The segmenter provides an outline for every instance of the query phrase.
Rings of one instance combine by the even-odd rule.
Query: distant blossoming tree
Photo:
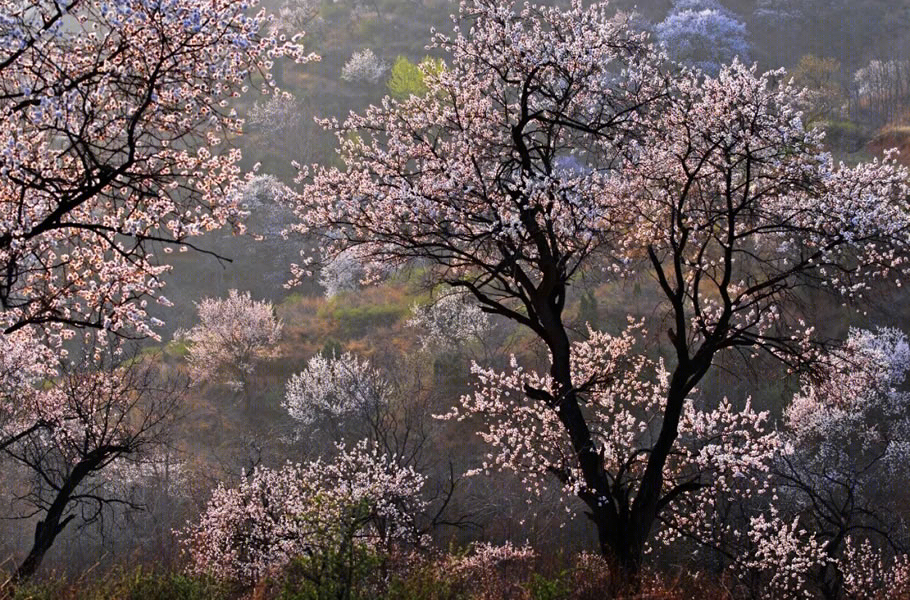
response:
[[[745,23],[734,14],[715,0],[676,0],[665,20],[659,23],[655,29],[656,37],[674,59],[694,65],[710,73],[717,73],[721,65],[729,63],[737,57],[744,61],[748,59],[750,48]]]
[[[207,381],[224,384],[235,390],[245,390],[248,376],[252,373],[258,361],[275,356],[283,325],[270,302],[253,300],[249,292],[241,293],[230,289],[228,297],[223,299],[207,298],[196,304],[200,322],[188,330],[175,332],[175,339],[189,343],[187,359],[190,365],[192,378],[196,381]]]
[[[480,308],[462,293],[448,293],[428,305],[415,304],[412,308],[412,315],[406,324],[416,330],[423,349],[435,349],[456,348],[467,343],[481,341],[491,326],[489,318]]]
[[[319,283],[324,289],[326,298],[332,298],[341,293],[358,290],[365,275],[362,261],[357,256],[356,250],[340,253],[329,260],[319,271]]]
[[[286,92],[276,94],[261,102],[257,102],[249,112],[248,119],[252,129],[261,134],[261,144],[267,151],[275,153],[288,160],[308,164],[313,157],[314,151],[313,147],[316,125],[312,117],[301,103],[292,95]]]
[[[318,19],[321,0],[286,0],[278,9],[275,19],[274,27],[279,35],[284,35],[290,38],[303,34],[305,29]]]
[[[370,48],[355,52],[343,67],[341,76],[345,81],[354,82],[365,82],[373,84],[377,83],[383,76],[389,67],[377,57]]]
[[[315,355],[308,361],[305,369],[291,377],[287,384],[283,404],[291,417],[302,424],[309,425],[324,419],[337,420],[355,413],[372,410],[388,403],[391,389],[381,374],[365,360],[361,360],[349,352],[337,356]]]
[[[763,352],[793,367],[813,359],[811,328],[782,309],[800,288],[815,285],[859,299],[873,280],[902,275],[910,236],[910,214],[906,206],[908,172],[891,158],[850,167],[836,165],[822,146],[822,134],[805,128],[798,108],[805,102],[801,91],[778,81],[780,73],[760,75],[736,61],[711,76],[685,71],[668,75],[662,56],[600,4],[559,9],[480,0],[464,0],[459,16],[470,25],[449,37],[437,36],[437,45],[450,53],[446,69],[424,76],[428,94],[384,103],[336,124],[343,166],[301,171],[295,232],[324,234],[320,251],[329,258],[355,247],[368,259],[367,271],[420,260],[430,278],[468,292],[484,311],[512,320],[534,334],[549,351],[549,373],[528,379],[509,372],[499,387],[516,385],[509,397],[521,402],[514,425],[503,425],[504,441],[527,449],[528,467],[555,474],[585,505],[603,551],[634,577],[659,519],[672,504],[716,479],[678,476],[675,465],[693,413],[691,393],[720,356],[732,350]],[[652,440],[632,462],[637,471],[615,486],[613,454],[599,432],[600,418],[589,410],[594,392],[577,370],[582,348],[572,343],[563,313],[573,278],[584,268],[602,268],[608,274],[652,273],[669,323],[670,360],[663,381],[644,380],[655,397]],[[634,374],[619,368],[606,386],[636,386]],[[727,409],[730,423],[752,424],[751,410]],[[538,456],[531,425],[545,424],[547,439]],[[557,158],[574,153],[586,168],[565,168]],[[306,263],[291,267],[297,276],[306,272]]]

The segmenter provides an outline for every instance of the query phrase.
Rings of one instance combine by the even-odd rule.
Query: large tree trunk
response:
[[[39,521],[36,525],[33,545],[29,553],[17,569],[14,577],[14,581],[23,581],[32,577],[39,567],[46,553],[51,547],[58,536],[73,517],[73,515],[69,515],[61,521],[59,517],[52,520]]]
[[[608,478],[588,424],[581,409],[580,401],[575,391],[571,371],[571,351],[568,336],[558,311],[544,303],[537,310],[546,334],[545,339],[551,354],[551,376],[561,390],[566,390],[558,400],[556,408],[560,421],[570,437],[587,490],[580,497],[589,507],[589,516],[596,526],[601,554],[611,562],[617,573],[617,581],[620,587],[635,586],[641,569],[644,552],[644,546],[654,522],[653,518],[638,524],[632,513],[612,496]]]
[[[26,580],[33,576],[39,567],[46,553],[52,546],[57,537],[74,517],[74,515],[63,516],[73,494],[80,483],[103,462],[107,455],[102,449],[91,454],[77,464],[59,489],[53,501],[47,511],[44,519],[36,524],[33,545],[27,556],[19,566],[13,578],[16,582]]]

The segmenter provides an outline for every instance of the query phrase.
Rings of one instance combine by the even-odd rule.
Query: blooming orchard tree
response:
[[[338,254],[330,259],[319,271],[319,283],[324,289],[326,298],[332,298],[341,293],[358,290],[365,276],[363,262],[358,258],[356,250],[352,249]]]
[[[347,557],[359,548],[389,548],[396,544],[417,542],[419,537],[414,520],[425,506],[420,496],[425,479],[413,469],[400,467],[392,458],[379,452],[375,446],[363,442],[348,448],[340,447],[337,457],[331,462],[316,461],[304,464],[288,464],[280,469],[258,468],[235,488],[220,486],[215,492],[199,523],[185,531],[185,544],[192,562],[191,569],[251,584],[276,571],[295,558],[302,556],[318,556],[330,553]]]
[[[537,552],[528,545],[517,547],[509,542],[502,545],[483,543],[473,545],[467,554],[448,557],[444,567],[453,579],[466,587],[472,587],[480,593],[475,596],[479,600],[490,600],[520,596],[524,591],[518,583],[523,575],[531,570],[532,563],[538,556]]]
[[[31,549],[16,571],[16,579],[24,579],[33,575],[57,537],[71,521],[79,519],[83,527],[96,522],[112,505],[138,508],[128,496],[118,495],[116,486],[110,486],[105,471],[129,464],[137,468],[154,456],[165,443],[185,386],[180,380],[164,378],[151,361],[135,358],[118,365],[119,355],[113,349],[104,355],[91,351],[76,365],[62,364],[59,376],[50,381],[37,394],[41,399],[32,413],[32,421],[43,425],[31,429],[3,447],[4,454],[18,465],[31,486],[18,500],[24,507],[25,517],[39,516]]]
[[[439,468],[440,457],[434,445],[437,424],[430,407],[435,390],[421,386],[419,373],[411,374],[405,369],[380,369],[349,352],[338,355],[317,354],[309,360],[304,370],[292,376],[287,383],[286,394],[282,404],[297,424],[297,434],[305,436],[309,455],[334,456],[341,445],[367,444],[372,448],[379,448],[399,469],[412,470],[420,475],[433,491],[427,495],[425,508],[432,505],[432,514],[426,515],[427,530],[440,526],[460,526],[468,522],[468,516],[452,514],[450,505],[459,481],[451,461],[446,472]],[[323,444],[330,441],[328,450]]]
[[[296,42],[280,41],[269,33],[269,17],[258,8],[258,0],[189,0],[185,2],[152,2],[144,0],[4,0],[0,53],[0,172],[0,268],[3,274],[0,292],[4,329],[8,332],[30,324],[103,328],[155,335],[145,310],[147,298],[167,304],[160,292],[165,266],[159,263],[156,250],[163,246],[191,247],[190,238],[230,223],[239,229],[242,213],[229,192],[238,179],[240,152],[225,148],[224,140],[241,132],[242,122],[228,104],[245,89],[252,75],[265,76],[263,91],[268,92],[272,62],[285,57],[301,63],[311,59]]]
[[[371,49],[368,48],[363,50],[355,52],[345,64],[343,68],[341,77],[346,81],[353,82],[365,82],[373,84],[377,83],[384,75],[388,69],[388,65],[383,62],[375,55]]]
[[[903,273],[910,220],[905,204],[908,172],[889,159],[851,167],[835,166],[821,145],[822,133],[804,128],[797,108],[803,100],[802,93],[788,85],[772,85],[773,74],[760,75],[735,61],[715,78],[684,75],[674,85],[674,92],[649,142],[636,148],[635,157],[612,175],[613,193],[628,200],[621,243],[631,259],[645,254],[668,304],[672,326],[667,333],[676,358],[668,389],[659,439],[651,455],[634,506],[646,521],[658,510],[666,465],[675,443],[688,394],[710,369],[718,354],[733,348],[761,350],[790,365],[813,358],[807,347],[811,332],[801,320],[785,317],[796,289],[816,285],[852,298],[860,298],[873,280]]]
[[[285,158],[305,164],[313,159],[314,151],[314,140],[316,133],[316,124],[312,117],[296,98],[287,92],[280,92],[261,102],[257,102],[250,111],[248,118],[251,127],[262,135],[260,142],[264,148]]]
[[[315,355],[309,360],[305,369],[291,377],[286,386],[286,394],[283,405],[293,419],[305,425],[311,425],[319,421],[334,422],[349,415],[371,411],[388,403],[391,388],[380,373],[366,360],[361,361],[353,354],[346,352],[338,356]]]
[[[278,9],[275,20],[274,27],[280,35],[284,35],[290,38],[299,35],[319,17],[320,0],[286,0]]]
[[[154,336],[160,322],[147,314],[148,301],[170,304],[161,293],[164,266],[158,252],[196,248],[191,238],[229,224],[239,231],[244,213],[235,190],[240,183],[239,150],[226,148],[225,140],[241,132],[242,121],[229,104],[257,80],[264,93],[272,93],[271,70],[276,60],[311,61],[297,42],[276,38],[258,0],[192,0],[177,2],[138,0],[3,0],[0,4],[0,145],[0,241],[2,360],[0,379],[0,447],[39,483],[25,499],[44,518],[37,527],[33,550],[18,571],[23,578],[33,571],[56,536],[76,514],[95,519],[109,498],[97,491],[98,472],[123,455],[138,456],[140,447],[158,436],[160,422],[145,418],[145,401],[163,391],[139,386],[140,376],[105,363],[74,373],[59,366],[74,328],[94,328],[129,336]]]
[[[290,189],[276,177],[268,174],[256,175],[250,174],[241,186],[236,190],[237,200],[243,210],[250,213],[246,223],[249,232],[253,238],[259,241],[269,238],[280,238],[280,233],[284,228],[284,223],[290,215],[287,205],[287,199],[292,196]]]
[[[874,114],[875,124],[879,125],[891,122],[896,119],[901,117],[910,101],[910,60],[873,60],[855,72],[854,79],[859,104],[869,107]]]
[[[258,361],[275,356],[283,325],[276,315],[272,303],[265,301],[254,301],[249,292],[241,293],[231,289],[226,299],[207,298],[196,304],[200,322],[188,331],[177,331],[174,338],[189,343],[188,361],[190,365],[192,378],[197,381],[209,381],[224,384],[235,390],[245,390],[248,376],[252,373]]]
[[[910,394],[903,390],[910,367],[910,346],[905,334],[893,329],[870,331],[853,329],[845,342],[812,378],[807,377],[786,412],[785,431],[792,451],[778,457],[776,468],[779,519],[799,521],[799,526],[816,540],[823,557],[797,572],[799,585],[816,589],[828,598],[860,597],[849,589],[851,576],[863,577],[866,597],[874,597],[874,590],[887,590],[890,565],[906,565],[907,557],[893,549],[906,547],[907,532],[897,518],[901,501],[894,496],[894,482],[907,479],[910,460]],[[878,579],[868,576],[878,571]]]
[[[296,232],[325,234],[321,250],[330,257],[358,247],[374,269],[421,259],[432,279],[469,292],[483,309],[525,326],[545,344],[550,354],[549,378],[523,391],[529,422],[546,422],[548,435],[559,431],[569,445],[560,447],[573,468],[560,474],[586,505],[603,551],[634,575],[662,509],[694,486],[672,476],[679,438],[692,409],[690,393],[712,367],[717,356],[731,349],[765,351],[790,365],[811,357],[806,326],[788,317],[787,302],[800,287],[818,285],[857,299],[873,280],[902,274],[908,241],[907,172],[890,158],[853,167],[836,166],[821,147],[822,134],[805,128],[800,117],[801,91],[733,62],[714,77],[689,72],[665,74],[661,57],[601,4],[585,7],[577,1],[567,10],[479,0],[464,1],[459,16],[471,26],[453,38],[437,36],[437,45],[450,53],[446,70],[426,76],[429,94],[400,101],[390,99],[337,125],[343,167],[302,171]],[[598,266],[619,276],[647,269],[665,299],[660,308],[668,311],[671,357],[653,434],[639,474],[626,486],[613,486],[604,441],[597,438],[586,410],[587,395],[572,368],[578,362],[563,315],[570,283],[581,268]],[[558,157],[574,154],[586,168],[564,168]],[[510,439],[516,443],[538,434],[522,427]],[[540,457],[535,466],[549,464],[553,457]]]
[[[489,317],[463,293],[448,293],[433,303],[426,305],[415,304],[412,308],[412,317],[405,323],[418,331],[420,344],[424,349],[442,349],[462,346],[467,343],[481,341],[490,328]]]
[[[655,29],[656,37],[665,47],[674,59],[693,65],[710,73],[717,73],[721,65],[731,62],[736,57],[746,61],[750,50],[745,23],[715,0],[676,0],[665,20],[658,24]]]

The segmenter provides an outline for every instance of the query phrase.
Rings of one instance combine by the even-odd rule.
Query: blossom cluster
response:
[[[516,581],[522,579],[516,576],[529,571],[538,555],[530,545],[517,546],[509,542],[499,545],[484,543],[473,544],[468,554],[449,556],[445,563],[446,571],[452,575],[455,581],[464,582],[479,590],[478,600],[493,600],[513,597],[518,591]]]

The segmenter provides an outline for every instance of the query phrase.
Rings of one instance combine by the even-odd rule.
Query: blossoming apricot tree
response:
[[[364,546],[386,548],[397,543],[414,543],[420,536],[413,520],[425,507],[420,495],[425,479],[411,468],[399,466],[393,458],[380,452],[376,446],[363,441],[349,448],[340,447],[337,456],[330,462],[315,461],[303,464],[288,464],[279,469],[259,467],[235,488],[220,486],[215,492],[199,523],[186,530],[184,540],[195,571],[206,573],[215,572],[223,577],[251,584],[301,556],[318,556],[326,552],[346,554]]]
[[[849,597],[870,598],[897,585],[896,579],[907,577],[906,529],[898,519],[900,501],[894,497],[893,484],[906,478],[910,444],[910,394],[903,390],[910,367],[910,347],[906,336],[898,330],[885,328],[874,331],[852,329],[844,344],[835,350],[812,377],[804,377],[803,385],[786,410],[783,432],[792,451],[778,455],[774,469],[777,482],[776,520],[799,520],[801,528],[818,542],[821,558],[797,573],[797,581],[829,598]],[[768,571],[780,567],[772,561],[762,566]],[[858,577],[864,582],[860,585],[854,580]]]
[[[28,487],[18,499],[26,517],[38,515],[32,547],[14,574],[18,580],[32,576],[60,533],[75,519],[82,528],[99,520],[114,505],[138,508],[123,491],[109,485],[104,472],[128,464],[139,468],[167,444],[170,425],[176,417],[186,382],[162,374],[151,360],[135,357],[121,364],[123,358],[112,348],[99,352],[89,351],[74,365],[62,360],[57,376],[28,398],[29,428],[20,432],[15,440],[2,448],[4,455],[15,463],[27,478]]]
[[[187,359],[191,368],[192,377],[197,381],[210,381],[224,384],[235,390],[245,390],[248,376],[253,372],[256,362],[275,356],[283,325],[270,301],[253,301],[249,292],[240,293],[236,290],[230,290],[227,299],[206,298],[197,304],[199,323],[187,331],[177,331],[174,338],[189,343]]]
[[[822,133],[805,128],[799,110],[803,92],[779,80],[781,73],[759,74],[736,61],[712,77],[673,67],[639,35],[608,13],[605,5],[574,2],[568,10],[483,0],[464,0],[458,16],[470,26],[435,40],[449,54],[444,71],[426,73],[427,95],[383,103],[333,126],[337,129],[343,166],[301,170],[295,232],[325,234],[324,259],[356,247],[375,269],[419,259],[437,281],[469,292],[484,311],[508,318],[532,331],[550,351],[550,373],[530,382],[520,377],[524,400],[513,428],[515,444],[534,434],[521,419],[548,423],[546,434],[559,438],[561,475],[586,506],[604,552],[634,575],[660,516],[666,507],[705,482],[671,476],[684,425],[692,416],[690,394],[723,352],[763,351],[791,366],[811,357],[811,329],[788,314],[787,301],[802,287],[819,286],[858,299],[876,278],[892,278],[905,273],[910,220],[906,202],[908,173],[891,158],[850,167],[835,164],[822,147]],[[628,484],[615,485],[610,455],[586,409],[592,393],[574,369],[580,348],[572,344],[563,314],[572,280],[581,269],[598,267],[618,276],[641,272],[652,273],[670,324],[671,361],[657,403],[652,442],[642,449],[640,470]],[[541,455],[531,467],[547,468],[551,458]],[[292,267],[296,277],[306,273],[306,262]]]

